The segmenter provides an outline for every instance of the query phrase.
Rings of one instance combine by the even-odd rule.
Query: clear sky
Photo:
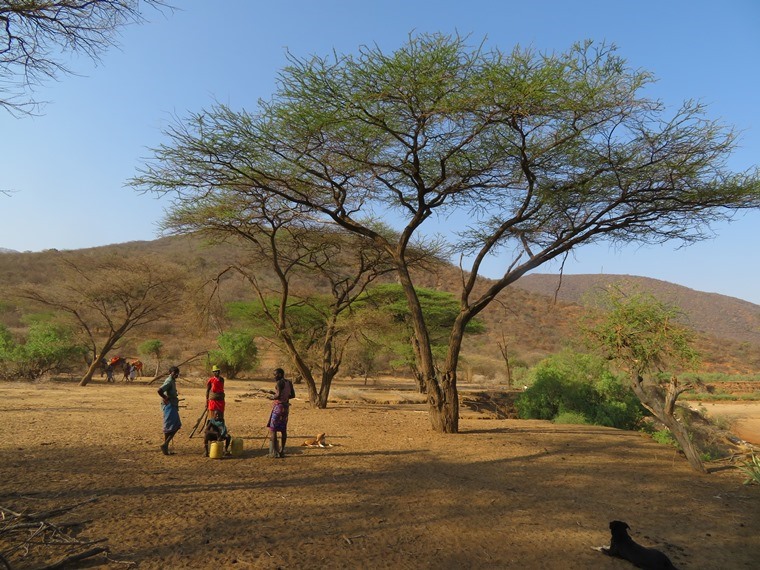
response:
[[[271,2],[248,0],[172,0],[179,10],[170,15],[147,10],[148,23],[123,29],[119,49],[110,49],[96,67],[85,57],[67,61],[77,73],[39,87],[36,97],[49,102],[41,116],[14,118],[0,109],[0,190],[12,190],[10,197],[0,196],[0,247],[17,250],[72,249],[154,238],[166,203],[128,188],[125,183],[162,140],[162,131],[173,119],[220,102],[254,111],[258,98],[268,99],[274,90],[276,74],[284,65],[286,49],[299,56],[354,52],[362,44],[377,44],[388,52],[404,43],[412,32],[459,33],[509,52],[516,44],[542,51],[565,51],[574,42],[589,39],[614,43],[631,65],[651,71],[659,79],[650,92],[672,108],[689,98],[707,103],[710,116],[733,125],[742,132],[740,147],[729,163],[737,171],[760,164],[760,0],[492,0],[342,0]],[[760,303],[760,211],[740,216],[734,223],[715,227],[716,238],[681,250],[674,243],[656,247],[632,247],[619,251],[597,246],[578,249],[564,272],[642,275]],[[557,272],[557,266],[545,266],[540,272]]]

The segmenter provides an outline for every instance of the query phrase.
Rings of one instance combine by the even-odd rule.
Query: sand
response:
[[[760,487],[742,485],[743,475],[728,466],[705,476],[691,471],[682,455],[637,433],[590,426],[560,426],[540,421],[496,420],[465,410],[458,435],[433,434],[425,407],[418,404],[378,404],[365,397],[332,403],[328,410],[315,410],[300,398],[292,406],[288,456],[281,460],[268,459],[262,446],[270,402],[251,395],[268,385],[228,380],[228,423],[233,435],[245,438],[242,458],[205,459],[200,438],[187,438],[204,402],[202,378],[179,383],[184,427],[176,437],[172,456],[161,455],[161,414],[155,385],[93,383],[83,389],[72,382],[0,383],[4,432],[0,449],[0,506],[18,512],[36,512],[92,500],[53,520],[82,523],[76,536],[81,540],[105,539],[109,552],[76,567],[163,569],[344,568],[446,568],[627,569],[631,564],[604,556],[593,548],[609,542],[608,521],[626,520],[636,541],[662,549],[680,569],[721,570],[757,567],[760,554]],[[59,559],[67,552],[56,546],[34,546],[8,557],[14,568],[36,568]],[[298,444],[324,431],[329,448],[298,448]],[[14,543],[3,534],[0,549],[5,553]]]

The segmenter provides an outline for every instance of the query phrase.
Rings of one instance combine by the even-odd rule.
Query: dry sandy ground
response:
[[[58,522],[86,522],[77,536],[81,540],[106,538],[111,554],[98,556],[76,567],[191,569],[310,568],[416,568],[627,569],[630,563],[606,557],[592,548],[609,542],[608,521],[627,520],[637,541],[664,550],[679,568],[695,570],[757,568],[760,557],[760,486],[744,486],[736,469],[721,469],[709,475],[696,475],[675,451],[636,433],[596,427],[556,426],[548,422],[486,419],[464,412],[460,435],[433,434],[424,408],[415,404],[334,403],[328,410],[313,410],[302,400],[294,401],[291,416],[289,457],[279,461],[266,458],[262,443],[270,402],[250,395],[262,384],[228,381],[228,423],[233,434],[245,438],[242,458],[204,459],[201,440],[187,437],[203,406],[202,380],[180,382],[183,426],[169,457],[160,454],[161,416],[156,386],[94,383],[83,389],[72,383],[0,384],[4,436],[0,448],[0,506],[18,512],[47,510],[97,498],[54,520]],[[23,559],[19,550],[9,558],[14,568],[35,568],[63,557],[62,548],[32,547]],[[296,446],[319,432],[326,432],[330,449],[311,449]],[[13,546],[0,535],[0,551]]]
[[[722,417],[728,419],[732,425],[732,431],[739,437],[755,445],[760,446],[760,403],[756,402],[700,402],[691,404],[693,408],[704,408],[709,416],[716,418]]]

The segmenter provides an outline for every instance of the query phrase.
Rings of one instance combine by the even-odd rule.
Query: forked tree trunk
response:
[[[696,471],[703,473],[707,472],[700,458],[697,450],[690,438],[685,427],[676,420],[675,413],[675,404],[678,397],[686,388],[678,388],[678,382],[676,376],[672,377],[664,394],[659,390],[652,387],[648,388],[643,385],[643,378],[638,374],[633,380],[633,390],[643,405],[661,422],[669,429],[682,449],[690,466]]]
[[[437,383],[435,379],[427,380],[428,394],[427,392],[430,419],[433,430],[440,433],[458,433],[459,405],[458,396],[456,388],[456,372],[449,371],[443,374]]]

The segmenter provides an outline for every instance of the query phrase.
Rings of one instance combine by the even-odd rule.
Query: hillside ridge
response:
[[[564,275],[558,290],[559,275],[530,274],[506,288],[478,317],[485,326],[485,334],[467,335],[463,352],[464,366],[470,375],[500,376],[504,374],[505,364],[502,348],[508,345],[510,364],[520,366],[531,366],[546,356],[567,347],[585,351],[579,329],[581,321],[587,315],[594,292],[613,284],[647,291],[664,301],[677,305],[685,313],[689,325],[699,332],[698,349],[703,355],[703,370],[725,373],[754,373],[760,366],[760,306],[738,299],[713,293],[705,293],[656,279],[626,275]],[[115,254],[126,257],[149,255],[186,267],[190,276],[199,283],[216,275],[219,270],[246,257],[246,253],[229,244],[210,244],[196,236],[169,236],[150,241],[134,241],[64,252],[77,255],[94,256]],[[169,353],[178,356],[190,350],[201,351],[214,346],[218,331],[201,331],[188,311],[181,311],[170,321],[143,330],[118,347],[122,354],[136,354],[139,343],[147,338],[161,338],[167,345]],[[62,252],[48,250],[41,252],[6,253],[0,256],[0,288],[9,293],[14,286],[27,282],[44,284],[54,282],[57,276],[52,269]],[[431,272],[416,272],[417,285],[456,293],[461,279],[458,267],[443,264]],[[22,311],[10,295],[0,295],[0,322],[17,334],[21,334],[25,327]],[[249,299],[252,293],[243,280],[226,280],[220,302]],[[283,355],[270,354],[266,363],[285,362]],[[486,288],[490,280],[482,277],[478,288]],[[267,269],[261,268],[260,278],[267,280]],[[224,326],[235,326],[232,322],[218,322]]]
[[[594,293],[610,286],[615,286],[627,291],[635,290],[648,292],[660,300],[677,306],[684,314],[689,325],[698,331],[712,336],[760,345],[760,306],[744,300],[716,293],[705,292],[658,279],[632,275],[610,274],[575,274],[567,275],[539,274],[530,274],[520,279],[514,286],[522,289],[564,301],[588,306],[593,301]]]

